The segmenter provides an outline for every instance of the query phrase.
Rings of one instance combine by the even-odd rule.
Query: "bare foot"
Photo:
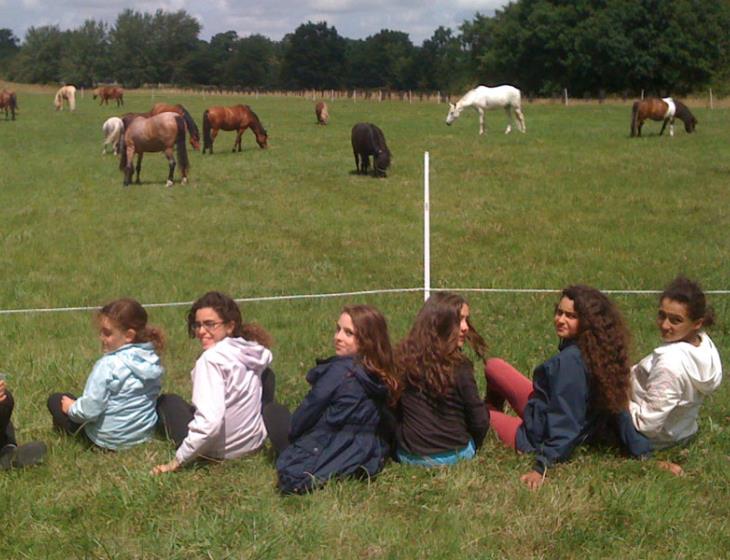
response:
[[[684,476],[684,472],[683,468],[679,465],[675,463],[668,461],[658,461],[658,467],[661,469],[666,470],[676,476]]]

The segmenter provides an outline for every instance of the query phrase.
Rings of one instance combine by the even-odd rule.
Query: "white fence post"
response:
[[[430,200],[429,153],[427,150],[424,154],[424,302],[430,297]]]
[[[713,97],[712,88],[709,88],[709,92],[710,108],[711,110],[714,109],[713,101]]]

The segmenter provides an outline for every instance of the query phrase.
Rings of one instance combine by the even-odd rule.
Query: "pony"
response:
[[[102,127],[102,130],[105,136],[103,147],[102,155],[107,154],[107,145],[111,144],[113,147],[113,152],[116,156],[119,152],[119,142],[121,135],[124,130],[124,125],[122,119],[118,117],[111,117],[105,121]]]
[[[143,116],[153,116],[165,112],[173,112],[182,116],[187,127],[190,137],[189,141],[192,148],[196,151],[200,149],[200,139],[199,130],[191,114],[180,104],[169,104],[160,102],[162,103],[156,103],[149,112],[140,114]]]
[[[0,109],[4,109],[5,115],[5,119],[8,120],[10,114],[12,118],[11,120],[15,121],[16,115],[16,110],[18,110],[17,99],[16,95],[14,91],[10,91],[3,89],[0,93]]]
[[[55,109],[58,111],[63,109],[64,101],[66,102],[70,111],[74,111],[76,103],[75,101],[76,87],[72,85],[65,85],[58,90],[55,95],[54,102]]]
[[[390,164],[391,154],[387,146],[382,130],[374,124],[368,123],[358,123],[352,127],[351,136],[351,141],[356,164],[356,169],[358,174],[367,174],[369,165],[369,155],[373,156],[374,177],[386,177],[386,171]]]
[[[500,107],[504,108],[508,119],[505,135],[512,131],[511,121],[516,119],[516,125],[521,132],[526,133],[525,119],[521,109],[521,94],[519,89],[509,85],[503,85],[492,88],[481,85],[469,91],[454,104],[449,103],[449,111],[445,121],[448,126],[459,117],[463,109],[472,106],[479,114],[479,134],[484,135],[484,111]]]
[[[685,104],[670,97],[660,99],[658,98],[648,98],[634,102],[632,108],[631,131],[631,137],[641,136],[641,130],[645,120],[650,119],[657,121],[664,121],[659,135],[662,135],[668,123],[670,124],[669,131],[670,137],[674,137],[674,121],[676,117],[683,121],[687,133],[693,133],[698,122]]]
[[[103,86],[98,88],[95,91],[92,96],[94,100],[98,97],[100,98],[100,105],[104,104],[108,104],[110,98],[111,99],[116,100],[117,106],[124,105],[124,91],[121,87],[111,86]]]
[[[124,173],[123,185],[127,186],[131,183],[133,171],[133,158],[136,153],[138,157],[136,168],[136,181],[139,185],[142,159],[145,152],[158,152],[163,151],[168,161],[169,169],[169,175],[166,183],[167,187],[172,187],[176,161],[172,151],[176,147],[182,178],[181,183],[186,185],[189,163],[185,140],[185,135],[187,126],[183,117],[173,112],[164,112],[150,117],[133,114],[126,115],[123,119],[124,131],[119,140],[120,162],[119,167]]]
[[[328,105],[323,101],[321,101],[316,104],[315,108],[315,112],[318,124],[323,125],[327,125],[329,120]]]
[[[251,128],[255,136],[259,147],[263,149],[267,148],[268,135],[255,112],[247,105],[238,104],[230,107],[214,106],[205,110],[203,114],[203,135],[204,143],[202,151],[203,155],[207,149],[211,155],[213,151],[213,143],[218,134],[219,130],[230,131],[238,131],[232,151],[242,151],[241,140],[242,135],[247,128]]]

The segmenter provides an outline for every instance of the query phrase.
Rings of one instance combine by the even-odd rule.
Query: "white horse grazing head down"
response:
[[[64,102],[67,103],[70,111],[75,111],[75,98],[76,88],[72,85],[67,85],[60,88],[55,95],[54,100],[54,105],[57,111],[63,109]]]
[[[456,104],[449,104],[449,111],[446,118],[446,124],[451,125],[460,115],[464,108],[472,106],[479,114],[479,134],[484,135],[484,111],[500,107],[504,108],[508,118],[508,124],[504,134],[511,132],[511,121],[515,120],[518,129],[522,132],[526,132],[525,120],[521,108],[521,94],[519,89],[509,85],[503,85],[492,88],[481,85],[466,93]]]
[[[105,121],[102,127],[102,130],[105,136],[103,147],[102,155],[107,154],[107,145],[113,145],[113,152],[116,156],[119,152],[119,140],[124,128],[122,119],[118,117],[111,117]]]

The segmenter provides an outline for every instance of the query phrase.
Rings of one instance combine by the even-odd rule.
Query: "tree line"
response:
[[[233,30],[217,34],[208,41],[200,40],[201,24],[186,11],[145,13],[127,9],[118,15],[113,25],[90,19],[75,29],[63,30],[54,25],[29,28],[21,42],[10,29],[0,29],[0,75],[9,80],[26,83],[69,83],[89,87],[102,83],[118,83],[131,88],[157,83],[236,89],[373,89],[460,92],[477,84],[512,83],[531,96],[553,96],[568,88],[573,96],[636,95],[642,90],[650,94],[684,94],[713,86],[722,94],[730,84],[730,0],[516,0],[489,16],[478,13],[454,30],[441,26],[419,46],[413,44],[407,33],[384,29],[365,39],[346,39],[325,22],[306,22],[277,42],[259,34],[241,37]]]

